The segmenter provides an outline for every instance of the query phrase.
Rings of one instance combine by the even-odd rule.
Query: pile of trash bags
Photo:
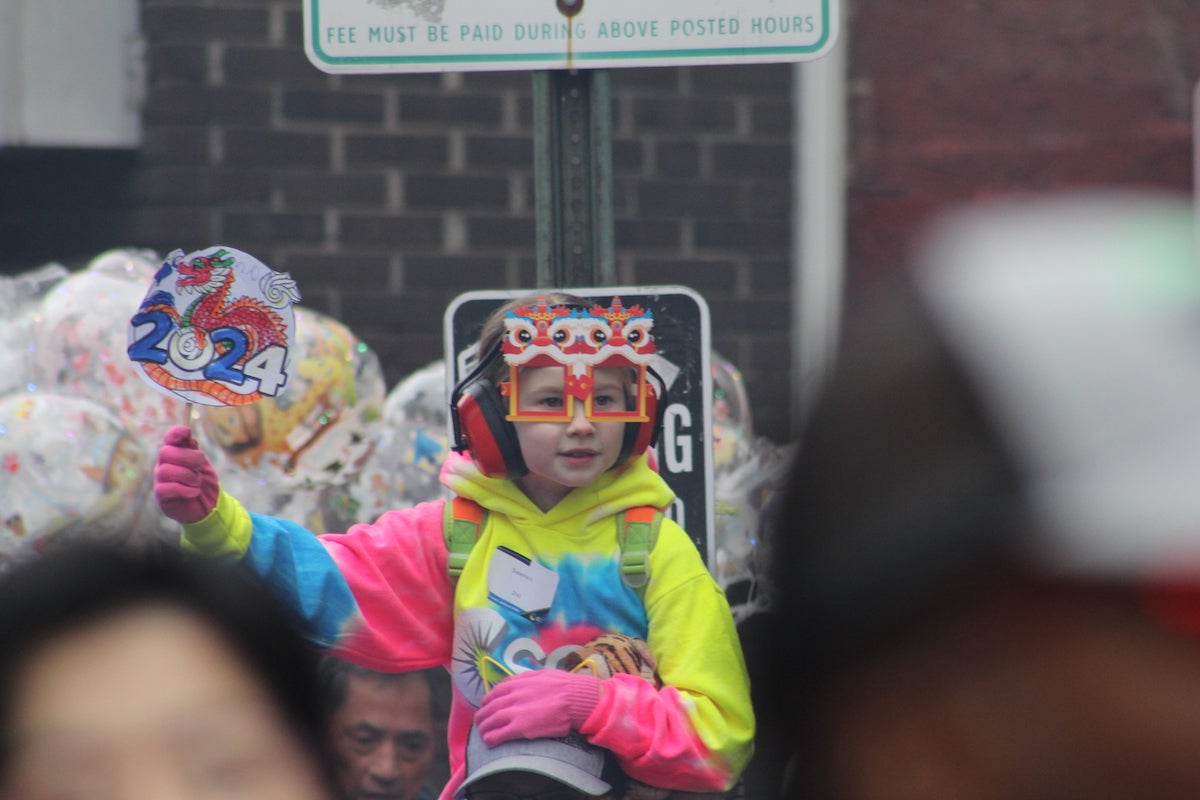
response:
[[[63,536],[122,538],[178,537],[178,527],[160,514],[152,496],[154,460],[164,432],[175,424],[189,424],[216,467],[223,486],[253,511],[291,519],[316,532],[344,530],[356,521],[371,521],[385,511],[447,496],[436,476],[450,445],[444,363],[435,360],[388,389],[378,357],[345,323],[297,304],[288,388],[275,396],[242,406],[196,405],[153,387],[127,355],[129,324],[161,263],[151,250],[125,249],[103,252],[77,272],[55,263],[0,280],[0,568],[13,557]],[[734,365],[712,352],[713,432],[716,519],[714,576],[730,594],[736,615],[747,615],[766,603],[759,581],[768,558],[773,503],[792,449],[755,436],[744,381]]]

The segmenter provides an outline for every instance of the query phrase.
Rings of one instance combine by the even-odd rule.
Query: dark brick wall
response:
[[[441,354],[441,313],[449,299],[467,289],[532,286],[536,283],[531,75],[527,72],[328,77],[304,57],[301,0],[141,0],[149,70],[144,147],[98,174],[77,175],[62,152],[25,166],[26,154],[0,159],[0,198],[6,235],[25,231],[22,245],[3,255],[0,268],[11,273],[50,260],[77,262],[109,247],[133,245],[165,252],[223,243],[245,250],[297,278],[306,304],[343,320],[381,356],[390,385]],[[791,65],[612,70],[615,243],[620,283],[687,284],[704,294],[712,310],[715,346],[747,376],[758,431],[780,442],[789,436],[787,401],[791,190]],[[38,170],[57,184],[16,213],[16,186]],[[71,207],[94,206],[86,215],[56,213],[63,197]]]
[[[848,64],[851,143],[848,220],[851,291],[868,284],[873,276],[896,268],[913,229],[939,209],[973,198],[1002,193],[1103,185],[1192,191],[1192,90],[1200,74],[1200,4],[1192,0],[1093,0],[1084,4],[1062,0],[941,0],[919,3],[860,0],[851,7]]]
[[[440,308],[460,289],[529,286],[535,283],[530,75],[523,72],[331,77],[311,66],[303,55],[300,0],[142,0],[150,70],[144,146],[136,154],[0,150],[0,269],[12,273],[51,259],[72,263],[112,246],[192,249],[221,241],[247,250],[298,277],[307,304],[342,318],[382,356],[390,384],[440,353]],[[1192,0],[1093,0],[933,0],[923,3],[846,0],[849,91],[848,264],[851,295],[878,274],[898,268],[913,231],[941,207],[988,194],[1082,185],[1126,185],[1192,190],[1191,91],[1200,71],[1200,4]],[[744,370],[760,431],[782,442],[789,434],[787,410],[792,118],[790,65],[612,70],[615,240],[621,282],[690,284],[704,294],[713,310],[715,346]]]

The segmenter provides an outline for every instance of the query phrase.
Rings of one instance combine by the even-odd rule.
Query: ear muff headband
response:
[[[524,476],[528,471],[522,455],[516,429],[505,417],[507,406],[495,385],[488,378],[480,378],[466,387],[457,405],[462,431],[456,450],[467,449],[482,473],[488,477],[514,479]]]
[[[666,382],[653,368],[646,366],[646,372],[658,382],[659,388],[658,392],[646,388],[645,408],[647,421],[626,423],[621,453],[614,466],[620,465],[630,458],[639,456],[656,443],[662,427],[662,418],[668,404]]]
[[[495,361],[500,355],[500,349],[496,348],[477,364],[454,388],[451,393],[449,406],[454,444],[453,451],[461,453],[468,449],[468,445],[463,428],[463,422],[459,408],[460,402],[467,387],[477,380]]]
[[[498,389],[491,380],[481,377],[501,355],[498,346],[482,360],[451,392],[450,409],[454,440],[454,451],[461,453],[467,450],[482,473],[489,477],[515,479],[525,475],[528,471],[522,456],[515,428],[505,418],[507,406]]]

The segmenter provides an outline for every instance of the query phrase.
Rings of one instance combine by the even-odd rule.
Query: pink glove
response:
[[[531,739],[565,736],[581,727],[600,700],[601,680],[590,674],[568,672],[556,669],[541,669],[517,674],[504,679],[486,694],[475,717],[475,723],[485,744],[492,747],[508,740],[519,738]]]
[[[188,426],[178,425],[166,431],[155,471],[155,496],[163,513],[173,520],[185,524],[197,522],[205,518],[215,508],[219,493],[218,478],[207,456],[201,451]]]

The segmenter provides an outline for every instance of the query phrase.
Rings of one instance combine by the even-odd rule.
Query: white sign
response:
[[[306,54],[316,67],[330,73],[365,73],[594,68],[804,61],[822,57],[837,40],[838,0],[505,0],[304,0]]]

